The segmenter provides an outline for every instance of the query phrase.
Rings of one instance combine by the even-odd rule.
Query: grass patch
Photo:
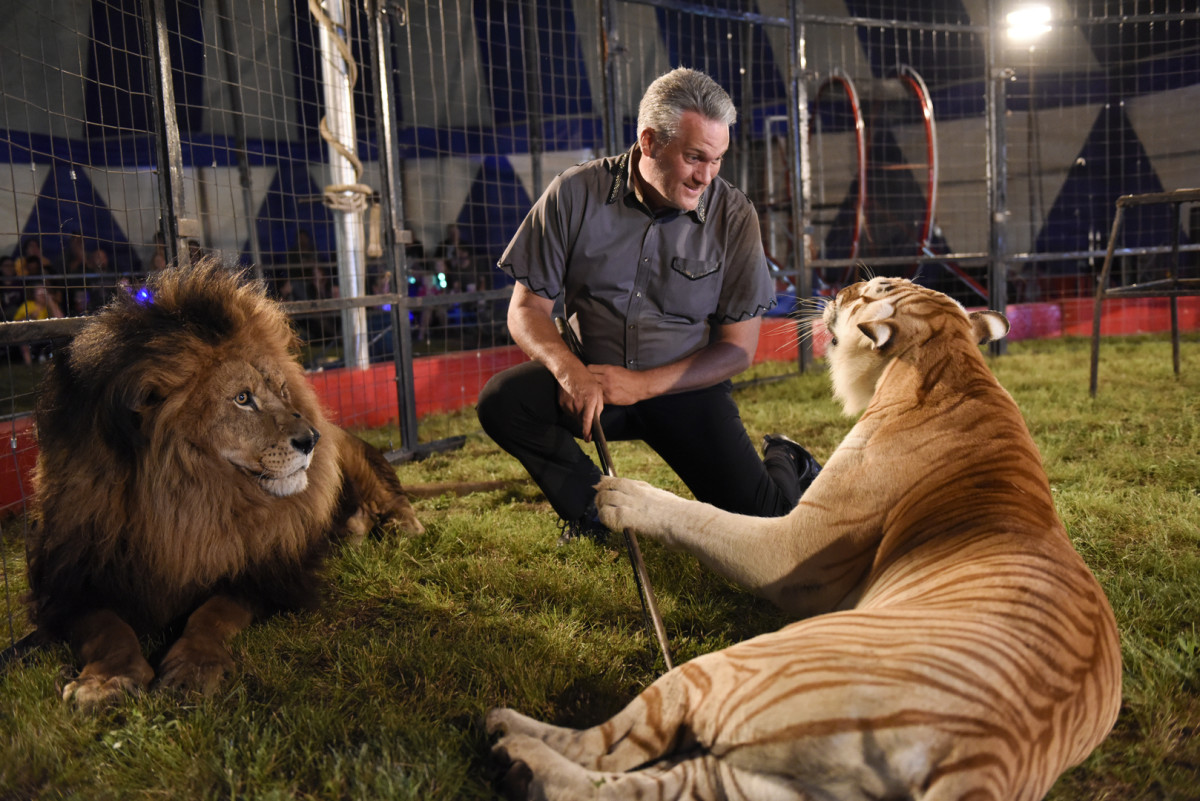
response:
[[[40,652],[0,672],[0,798],[491,799],[492,766],[480,718],[489,707],[503,703],[564,725],[589,725],[616,712],[661,672],[660,656],[645,627],[626,556],[583,542],[559,549],[553,513],[516,463],[480,434],[472,414],[430,420],[422,429],[467,436],[465,448],[399,468],[404,483],[513,478],[509,488],[462,498],[444,496],[415,502],[428,531],[410,539],[388,532],[330,560],[328,601],[318,614],[278,617],[254,626],[233,643],[240,670],[222,694],[208,700],[152,692],[94,716],[79,715],[56,698],[70,658],[63,647]],[[1088,342],[1072,339],[1016,343],[992,368],[1020,404],[1042,452],[1061,515],[1076,545],[1105,587],[1120,624],[1125,665],[1123,709],[1113,734],[1087,761],[1057,782],[1050,799],[1171,799],[1195,797],[1200,777],[1200,356],[1194,335],[1185,344],[1182,376],[1172,375],[1169,343],[1161,336],[1106,341],[1101,355],[1100,396],[1088,398]],[[782,625],[787,618],[699,567],[695,561],[646,541],[643,548],[677,663]],[[787,432],[824,460],[851,426],[829,398],[826,377],[817,373],[744,388],[737,395],[749,433]],[[611,443],[618,471],[683,493],[679,480],[643,444]],[[5,595],[11,605],[24,589],[22,531],[17,520],[3,538]],[[788,371],[787,365],[762,365],[751,374],[760,377]],[[386,447],[395,434],[380,430],[367,437]],[[13,614],[15,637],[23,633],[23,613]]]

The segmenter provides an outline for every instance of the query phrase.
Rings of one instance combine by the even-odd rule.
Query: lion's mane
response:
[[[40,450],[34,476],[35,495],[29,564],[31,615],[44,635],[67,636],[74,619],[94,608],[110,608],[141,633],[153,631],[187,614],[197,604],[217,591],[241,599],[257,614],[312,605],[318,597],[319,570],[331,533],[353,513],[341,464],[349,436],[328,422],[296,358],[298,342],[283,309],[267,297],[261,282],[251,282],[212,259],[191,269],[171,267],[150,282],[150,302],[121,292],[55,357],[40,390],[36,421]],[[210,444],[211,406],[221,401],[206,381],[219,364],[237,358],[282,377],[293,405],[323,436],[314,450],[305,489],[287,497],[272,496],[219,458]]]

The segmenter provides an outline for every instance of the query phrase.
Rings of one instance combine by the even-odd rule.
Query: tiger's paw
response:
[[[541,737],[545,731],[554,728],[509,708],[497,707],[490,710],[485,719],[486,732],[491,736],[501,736],[518,734]]]
[[[596,504],[601,522],[614,531],[630,530],[639,535],[644,535],[666,542],[671,538],[672,525],[677,513],[677,505],[683,501],[671,493],[654,487],[643,481],[612,477],[602,477],[597,487]]]
[[[572,762],[538,738],[522,734],[508,734],[500,739],[492,749],[493,757],[505,772],[499,783],[501,791],[510,799],[529,799],[533,801],[553,801],[592,797],[598,785],[605,782],[601,774],[595,774]]]

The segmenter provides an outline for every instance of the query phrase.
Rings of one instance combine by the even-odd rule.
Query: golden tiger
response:
[[[602,522],[614,529],[627,528],[693,554],[712,570],[806,619],[691,661],[662,676],[613,719],[589,729],[574,730],[541,723],[507,709],[493,709],[486,720],[499,757],[513,763],[507,778],[513,792],[544,799],[848,799],[1013,801],[1041,798],[1065,769],[1082,761],[1106,736],[1119,713],[1121,665],[1115,618],[1100,586],[1072,546],[1057,514],[1038,452],[1016,405],[989,371],[977,345],[1006,335],[1009,323],[997,312],[966,313],[954,300],[906,280],[879,277],[843,289],[823,312],[834,392],[849,415],[866,409],[793,512],[781,519],[734,515],[627,479],[603,478],[598,501]]]

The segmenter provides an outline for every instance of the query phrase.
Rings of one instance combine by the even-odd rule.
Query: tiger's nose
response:
[[[313,451],[317,442],[320,438],[320,433],[315,429],[309,428],[306,433],[292,438],[291,443],[295,449],[306,455]]]

